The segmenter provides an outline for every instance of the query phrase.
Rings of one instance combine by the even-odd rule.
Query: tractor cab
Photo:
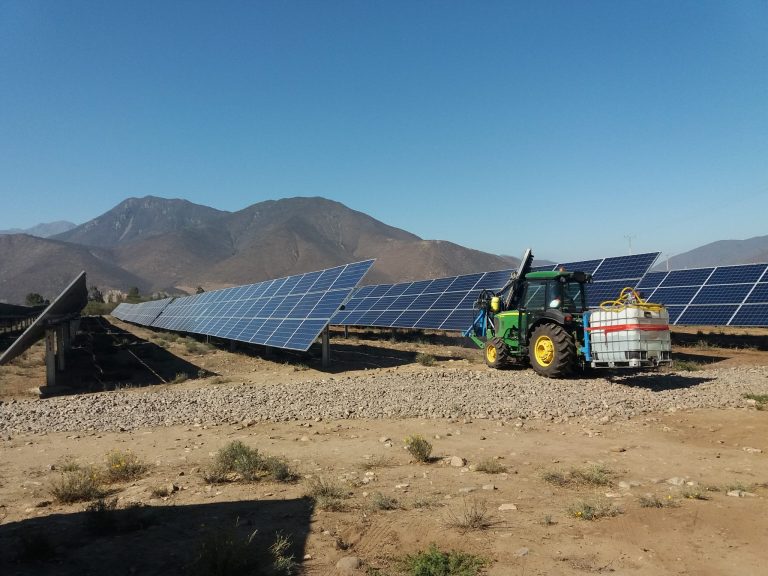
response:
[[[586,292],[584,285],[591,281],[591,276],[582,272],[548,271],[546,272],[531,272],[526,275],[521,299],[519,305],[519,309],[525,310],[530,314],[542,314],[555,309],[565,314],[581,314],[587,310]]]

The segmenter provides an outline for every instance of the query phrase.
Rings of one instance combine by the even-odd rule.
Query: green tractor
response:
[[[538,374],[554,378],[567,376],[588,360],[588,337],[585,343],[585,313],[588,317],[586,287],[592,280],[591,275],[583,272],[555,271],[530,272],[533,254],[528,248],[517,271],[513,273],[507,285],[497,293],[482,291],[476,304],[477,314],[473,325],[464,333],[483,349],[486,363],[493,368],[500,368],[511,363],[522,364],[528,363]]]

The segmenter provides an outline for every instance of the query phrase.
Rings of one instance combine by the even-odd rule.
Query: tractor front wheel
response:
[[[485,358],[486,364],[490,367],[498,369],[507,364],[509,356],[509,351],[507,346],[501,338],[494,338],[485,343]]]
[[[555,324],[542,324],[534,329],[529,344],[529,358],[532,369],[545,377],[558,378],[567,376],[572,372],[576,362],[576,350],[574,340],[562,326]]]

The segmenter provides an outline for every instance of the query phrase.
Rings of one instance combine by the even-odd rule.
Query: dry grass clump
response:
[[[641,496],[638,501],[641,508],[661,508],[676,507],[680,505],[670,494],[665,498],[659,498],[657,495],[649,494]]]
[[[687,488],[681,491],[681,496],[686,499],[700,500],[704,501],[712,499],[710,498],[712,497],[705,492],[697,488]]]
[[[367,471],[372,470],[378,468],[383,468],[390,467],[394,465],[392,458],[384,455],[376,455],[378,456],[373,456],[359,464],[360,468]]]
[[[602,499],[592,501],[579,501],[569,506],[568,513],[572,516],[579,519],[591,521],[606,517],[613,517],[619,515],[622,511],[611,503]]]
[[[101,487],[101,475],[98,470],[92,467],[78,467],[78,468],[63,472],[51,483],[50,492],[57,502],[64,504],[89,501],[100,498],[104,495],[104,491]]]
[[[139,478],[146,473],[149,468],[147,464],[141,461],[136,455],[129,451],[113,450],[107,454],[106,461],[106,468],[104,476],[105,481],[109,483],[126,482],[130,482]]]
[[[232,441],[217,452],[212,466],[204,475],[205,481],[210,483],[233,482],[239,481],[254,482],[264,478],[270,478],[279,482],[291,482],[296,480],[298,476],[285,461],[279,458],[261,454],[257,449],[248,447],[240,441]]]
[[[405,446],[409,453],[420,462],[429,462],[433,445],[420,435],[413,435],[405,438]]]
[[[416,362],[424,366],[433,366],[436,362],[436,358],[432,355],[427,353],[419,352],[415,358]]]
[[[613,471],[601,464],[595,464],[582,468],[573,468],[567,473],[560,471],[546,471],[541,475],[542,479],[548,483],[559,486],[568,486],[576,484],[595,486],[606,486],[611,484],[612,480],[615,475]]]
[[[755,408],[758,410],[768,410],[768,394],[760,394],[748,393],[743,395],[745,399],[756,401],[755,402]]]
[[[455,528],[463,532],[474,530],[483,530],[488,528],[493,524],[488,513],[487,503],[483,500],[473,499],[468,503],[466,499],[463,502],[462,510],[457,513],[453,511],[448,511],[446,525],[452,528]]]
[[[407,576],[476,576],[482,573],[484,568],[489,562],[483,558],[469,553],[457,551],[442,552],[432,543],[428,550],[405,556],[400,563],[400,571]]]
[[[495,474],[504,473],[507,471],[507,467],[502,464],[497,460],[492,458],[487,458],[478,463],[476,467],[476,471],[483,472],[489,474]]]
[[[339,484],[331,480],[321,477],[314,477],[309,480],[307,490],[307,495],[313,499],[317,507],[323,510],[330,511],[345,511],[347,507],[343,500],[349,497],[348,492]]]
[[[225,530],[215,529],[209,532],[199,546],[194,559],[187,567],[186,572],[192,576],[249,576],[253,574],[268,576],[291,576],[297,572],[298,564],[288,552],[292,545],[290,538],[278,533],[273,543],[265,549],[258,547],[255,542],[256,530],[245,538],[234,529]]]
[[[401,508],[401,507],[397,499],[393,497],[385,495],[380,492],[375,492],[372,498],[372,505],[374,509],[381,510],[393,510]]]

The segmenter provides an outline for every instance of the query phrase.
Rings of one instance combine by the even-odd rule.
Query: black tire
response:
[[[484,353],[486,364],[490,367],[497,369],[504,367],[508,363],[509,357],[509,350],[507,346],[501,338],[494,338],[486,342]]]
[[[534,329],[529,342],[529,356],[530,364],[534,371],[546,377],[555,378],[566,377],[573,372],[576,362],[576,348],[573,339],[562,326],[555,324],[541,324]]]

